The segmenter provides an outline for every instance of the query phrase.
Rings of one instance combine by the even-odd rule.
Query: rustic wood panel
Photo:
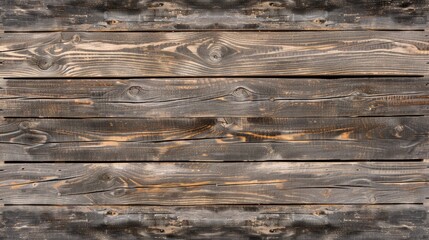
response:
[[[175,205],[227,204],[266,204],[321,203],[338,204],[413,203],[423,203],[429,192],[429,171],[427,162],[347,162],[343,163],[299,162],[273,162],[257,163],[243,162],[241,163],[127,163],[91,164],[3,164],[0,173],[0,190],[4,204],[57,204],[68,205],[105,204],[126,205],[130,204]]]
[[[237,160],[282,160],[375,159],[421,159],[429,157],[429,147],[428,140],[429,124],[428,117],[364,117],[360,118],[180,118],[118,119],[114,118],[64,119],[42,119],[4,118],[0,123],[0,156],[3,161],[131,161],[220,160],[224,161]]]
[[[282,78],[207,78],[195,79],[191,78],[107,79],[6,79],[0,80],[0,103],[1,115],[5,117],[178,117],[309,117],[362,116],[389,116],[429,114],[429,78],[400,78],[348,78],[322,79],[300,78],[296,79]]]
[[[420,205],[405,205],[371,205],[365,206],[353,205],[345,206],[337,205],[321,206],[315,205],[293,206],[219,206],[189,207],[134,207],[100,206],[65,207],[51,206],[46,207],[30,206],[9,206],[5,208],[0,216],[0,224],[6,228],[0,228],[4,240],[29,239],[59,239],[70,240],[93,239],[225,239],[321,239],[325,240],[336,239],[340,240],[361,239],[386,240],[425,239],[429,239],[429,215],[424,207]]]
[[[240,0],[168,0],[164,1],[154,0],[141,1],[137,0],[122,1],[108,0],[99,1],[85,0],[33,0],[29,1],[11,0],[5,0],[1,4],[5,11],[4,22],[5,31],[113,31],[142,30],[146,31],[171,30],[207,29],[279,30],[339,30],[362,29],[419,30],[427,28],[427,18],[429,10],[429,2],[425,0],[378,0],[374,1],[360,0],[331,0],[327,1],[301,0],[279,0],[275,1],[259,0],[244,1]]]
[[[98,76],[102,77],[173,76],[273,76],[344,75],[424,75],[429,73],[429,36],[427,32],[421,31],[402,32],[378,31],[369,31],[361,32],[349,31],[340,33],[334,32],[314,32],[269,32],[262,34],[254,32],[192,32],[170,33],[75,33],[4,34],[0,41],[0,77],[85,77]]]

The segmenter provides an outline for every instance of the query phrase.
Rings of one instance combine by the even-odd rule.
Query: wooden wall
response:
[[[418,239],[429,239],[429,60],[429,0],[160,0],[1,0],[0,9],[0,239],[268,239]]]

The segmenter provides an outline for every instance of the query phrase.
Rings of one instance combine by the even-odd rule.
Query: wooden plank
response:
[[[1,142],[0,147],[3,161],[109,161],[128,160],[255,160],[308,159],[396,159],[406,158],[415,159],[427,157],[427,137],[428,125],[427,117],[399,118],[287,119],[254,118],[244,119],[225,118],[213,119],[83,119],[3,119],[1,127]]]
[[[340,240],[359,239],[389,240],[410,239],[429,239],[429,231],[427,227],[429,223],[429,215],[421,205],[371,205],[367,206],[353,205],[346,206],[336,205],[323,206],[317,205],[296,206],[223,206],[181,207],[158,207],[154,206],[142,207],[96,206],[67,207],[49,206],[44,207],[34,206],[7,206],[0,217],[0,232],[5,240],[26,239],[59,239],[70,240],[93,239],[269,239],[336,239]]]
[[[281,76],[334,75],[340,76],[385,75],[425,75],[429,73],[428,61],[429,53],[429,34],[423,31],[402,32],[398,31],[349,31],[340,33],[334,32],[314,32],[269,32],[262,34],[255,32],[196,32],[162,33],[60,33],[4,34],[0,41],[0,75],[4,77],[122,77],[155,76],[159,77],[174,76],[262,76],[266,75]]]
[[[79,163],[69,164],[3,164],[0,173],[0,191],[4,204],[24,204],[97,205],[104,204],[127,205],[131,204],[170,205],[240,204],[365,204],[388,203],[423,203],[429,192],[429,175],[428,164],[424,162],[291,162],[268,162],[258,163],[243,162],[239,163],[137,163],[83,164]]]
[[[364,117],[360,118],[180,118],[118,119],[114,118],[64,119],[44,119],[4,118],[0,123],[0,156],[3,161],[151,161],[206,160],[236,161],[241,160],[293,160],[366,159],[421,159],[429,157],[429,147],[428,140],[429,124],[428,117]]]
[[[155,0],[140,1],[136,0],[118,2],[110,0],[97,1],[87,0],[33,0],[29,1],[11,0],[4,0],[2,6],[5,10],[4,22],[6,31],[125,31],[129,30],[140,31],[186,30],[193,29],[278,30],[345,30],[358,29],[421,30],[427,28],[427,18],[429,10],[429,2],[425,0],[379,0],[375,1],[359,0],[349,1],[345,0],[327,1],[301,0],[279,0],[275,1],[259,0],[242,1],[172,0],[161,1]]]
[[[5,117],[134,117],[250,117],[322,117],[349,116],[392,116],[429,114],[429,78],[401,78],[346,78],[324,79],[300,78],[296,79],[284,78],[205,78],[199,79],[183,78],[115,79],[0,79],[0,103],[1,115]]]

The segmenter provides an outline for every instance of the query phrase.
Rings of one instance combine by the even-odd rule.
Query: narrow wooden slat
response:
[[[70,240],[93,239],[241,239],[335,239],[339,240],[360,239],[388,240],[411,239],[429,239],[429,215],[421,205],[370,205],[366,206],[352,205],[347,206],[335,205],[324,206],[312,205],[296,206],[231,206],[179,207],[127,207],[99,206],[66,207],[50,206],[43,207],[31,206],[7,206],[0,217],[0,230],[5,240],[28,239],[59,239]]]
[[[429,191],[429,173],[427,163],[421,162],[348,162],[344,163],[298,162],[273,162],[257,163],[243,162],[241,163],[127,163],[91,164],[3,164],[0,173],[0,191],[4,204],[59,204],[63,205],[112,204],[118,205],[139,204],[174,205],[227,204],[326,204],[423,203]]]
[[[11,0],[3,0],[2,5],[5,11],[4,22],[7,31],[63,31],[68,30],[89,31],[166,30],[208,29],[279,30],[341,30],[360,29],[419,30],[427,28],[427,18],[429,10],[429,2],[425,0],[382,0],[370,1],[360,0],[348,1],[344,0],[328,1],[300,0],[279,0],[275,1],[259,0],[242,1],[238,0],[219,1],[213,0],[171,0],[121,1],[105,0],[101,1],[85,0],[33,0],[29,1]]]
[[[360,116],[389,116],[429,114],[429,78],[352,78],[322,79],[300,78],[296,79],[262,78],[205,78],[199,79],[185,78],[153,79],[0,79],[0,103],[1,115],[5,117],[152,117],[285,117],[311,117]]]
[[[374,31],[357,32],[353,31],[339,33],[331,32],[269,32],[262,34],[255,32],[192,32],[170,33],[51,33],[29,34],[4,34],[0,40],[0,77],[89,77],[93,76],[106,77],[169,76],[271,76],[346,75],[425,75],[429,73],[428,61],[429,53],[429,38],[428,33],[421,31],[404,32]]]
[[[366,117],[361,118],[177,118],[129,119],[102,118],[88,119],[44,119],[6,118],[1,121],[0,130],[0,156],[3,161],[123,161],[206,160],[286,160],[373,159],[421,159],[429,157],[428,133],[429,125],[428,117]]]

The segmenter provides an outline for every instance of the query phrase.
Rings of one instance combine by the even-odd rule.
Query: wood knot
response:
[[[106,215],[115,216],[119,215],[118,214],[118,212],[112,210],[108,210],[106,213]]]
[[[400,132],[402,132],[404,129],[405,128],[401,125],[397,125],[395,128],[395,131]]]
[[[48,140],[48,136],[41,134],[28,133],[24,133],[20,135],[11,139],[10,141],[13,143],[18,143],[28,145],[30,145],[45,144]]]
[[[269,4],[268,4],[270,7],[277,8],[282,6],[283,5],[279,2],[269,2]]]
[[[400,138],[403,136],[401,134],[404,130],[404,126],[402,125],[397,125],[397,127],[396,125],[394,129],[395,131],[395,137]]]
[[[34,127],[34,124],[32,122],[28,121],[24,121],[20,123],[19,124],[19,129],[24,130],[30,129],[30,128]]]
[[[326,21],[326,19],[318,18],[314,20],[314,22],[320,24],[324,24]]]
[[[225,118],[226,117],[222,118],[217,118],[217,121],[220,126],[224,128],[230,128],[233,124],[234,126],[234,122],[233,119],[229,118]]]
[[[100,180],[108,182],[109,181],[113,180],[115,178],[113,177],[109,174],[107,173],[105,173],[100,176]]]
[[[252,93],[251,91],[243,87],[238,87],[232,92],[232,96],[234,96],[237,100],[242,101],[249,99]]]
[[[73,34],[72,41],[72,42],[76,44],[80,42],[81,40],[81,39],[80,35],[76,34],[74,36]]]
[[[122,196],[126,194],[126,190],[122,188],[119,188],[114,190],[111,192],[111,196],[112,195],[116,197]]]
[[[220,63],[224,57],[227,51],[228,50],[224,47],[219,45],[215,45],[209,49],[209,54],[208,52],[209,60],[213,63]]]
[[[142,87],[138,86],[132,86],[130,87],[129,87],[127,91],[128,95],[133,96],[131,97],[135,97],[142,93],[145,90]]]
[[[53,65],[53,61],[52,58],[48,57],[41,57],[37,59],[37,63],[36,61],[38,67],[43,70],[47,70]]]
[[[152,4],[151,7],[157,8],[165,6],[164,5],[164,3],[162,2],[156,2]]]
[[[105,21],[107,22],[106,23],[109,25],[115,25],[119,23],[119,21],[115,19],[110,19]]]

